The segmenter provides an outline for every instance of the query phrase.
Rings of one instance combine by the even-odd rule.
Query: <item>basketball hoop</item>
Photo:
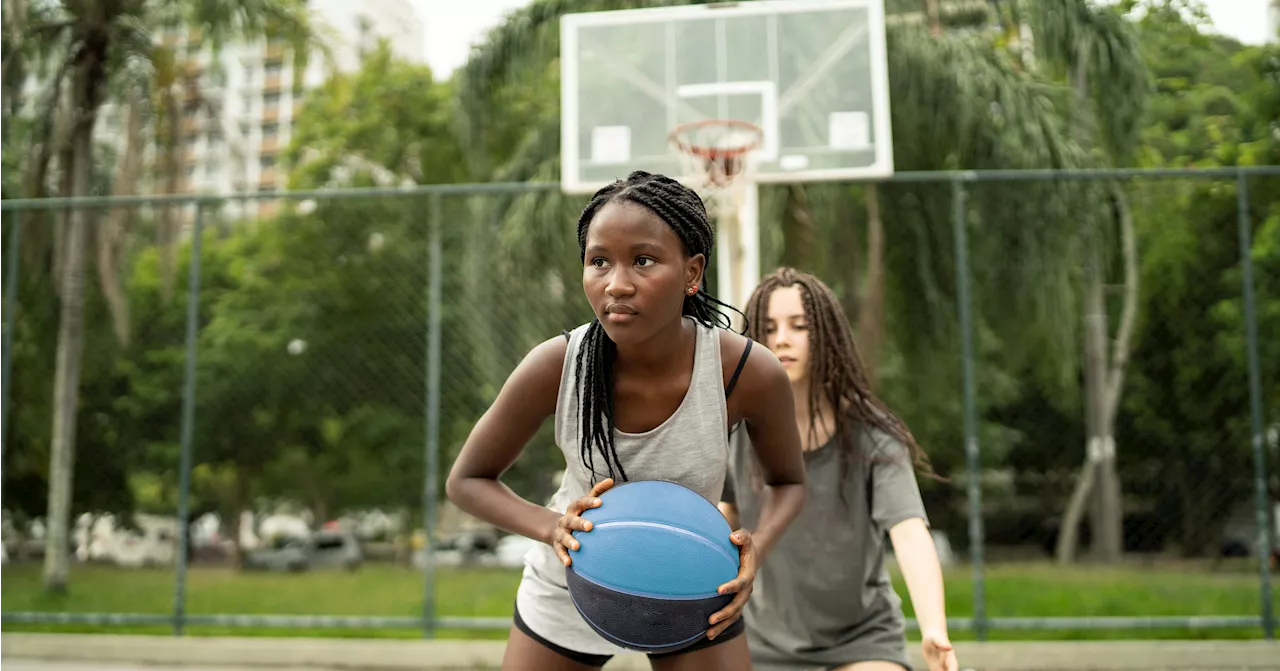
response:
[[[748,154],[760,146],[763,140],[763,131],[758,125],[735,119],[707,119],[681,124],[669,133],[669,140],[681,154],[685,178],[696,180],[720,214],[730,214],[737,208],[732,187],[739,176],[749,171]]]

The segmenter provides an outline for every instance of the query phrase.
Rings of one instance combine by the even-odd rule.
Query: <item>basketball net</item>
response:
[[[760,145],[763,139],[763,133],[760,127],[748,122],[731,119],[709,119],[679,125],[668,136],[681,158],[683,179],[702,195],[708,208],[708,214],[720,220],[736,216],[742,200],[741,184],[743,176],[751,174],[750,153]]]
[[[719,248],[733,250],[720,261],[728,264],[731,278],[742,278],[742,234],[739,216],[745,197],[745,192],[754,168],[752,151],[759,147],[764,137],[760,126],[743,121],[728,119],[711,119],[679,125],[668,136],[681,157],[683,182],[691,185],[703,198],[710,218],[714,221]],[[738,295],[744,287],[719,287],[720,298],[732,305],[745,304],[746,295]],[[735,330],[742,328],[739,316],[731,315]]]

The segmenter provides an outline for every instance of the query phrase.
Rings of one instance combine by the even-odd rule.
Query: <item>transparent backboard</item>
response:
[[[562,112],[562,188],[569,193],[589,193],[637,168],[693,180],[668,136],[679,124],[708,119],[737,119],[761,126],[762,142],[748,155],[749,179],[759,182],[792,182],[861,179],[889,176],[893,170],[885,48],[883,0],[779,0],[571,14],[561,17]]]

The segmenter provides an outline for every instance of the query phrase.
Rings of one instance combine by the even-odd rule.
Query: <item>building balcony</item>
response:
[[[274,135],[269,137],[264,137],[261,144],[260,149],[260,154],[271,154],[277,151],[278,147],[278,139]]]
[[[279,61],[283,60],[285,52],[284,44],[280,43],[270,43],[266,46],[265,53],[265,59],[270,62]]]
[[[277,172],[274,167],[261,171],[259,178],[259,190],[270,190],[276,188],[277,176]]]
[[[200,132],[202,125],[198,117],[192,116],[188,116],[184,118],[182,125],[182,132],[188,135]]]
[[[262,123],[270,123],[277,122],[279,118],[279,105],[271,105],[263,108],[262,119]]]
[[[282,77],[279,73],[266,76],[263,88],[264,93],[272,93],[280,91],[282,84]]]

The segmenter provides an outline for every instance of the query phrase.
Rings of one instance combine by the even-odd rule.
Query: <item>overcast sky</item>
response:
[[[410,0],[415,6],[425,25],[425,49],[427,62],[439,78],[444,78],[466,61],[472,44],[480,41],[488,30],[500,23],[506,13],[528,4],[531,0]],[[1261,44],[1267,37],[1267,0],[1204,0],[1217,30],[1249,44]]]

